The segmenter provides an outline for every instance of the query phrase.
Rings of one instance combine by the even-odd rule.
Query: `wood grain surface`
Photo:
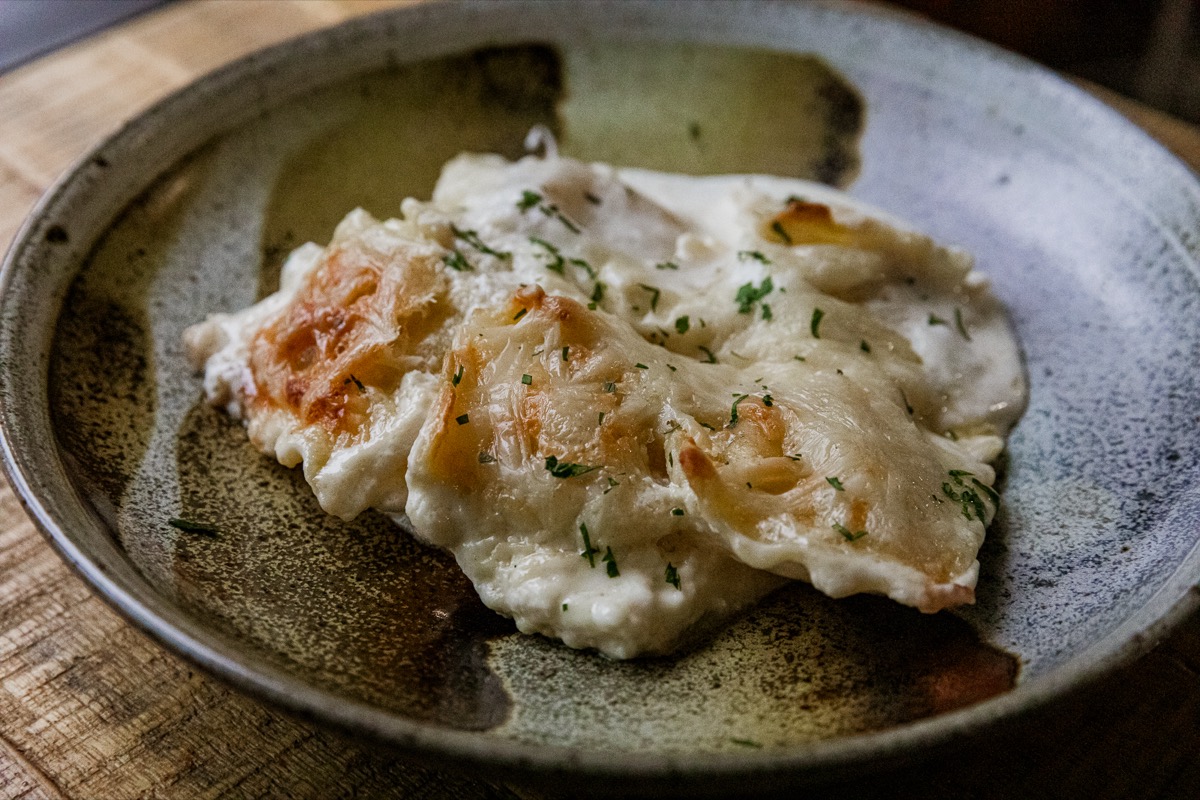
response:
[[[7,486],[0,484],[0,798],[402,797],[541,798],[573,793],[505,785],[471,775],[410,765],[273,710],[198,672],[139,633],[89,592],[34,529]],[[817,790],[811,797],[933,797],[1200,798],[1200,615],[1195,615],[1144,658],[1119,673],[1025,719],[920,764]],[[0,77],[0,243],[7,243],[44,189],[88,147],[159,98],[205,72],[251,50],[394,2],[341,1],[216,0],[172,5]],[[1200,130],[1089,86],[1196,168],[1200,168]]]

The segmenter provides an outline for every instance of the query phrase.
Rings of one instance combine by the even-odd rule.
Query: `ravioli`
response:
[[[447,164],[431,201],[405,200],[401,219],[379,222],[360,210],[349,214],[326,249],[307,244],[288,259],[279,293],[244,311],[213,315],[186,335],[210,401],[246,421],[252,444],[288,466],[300,465],[324,510],[349,519],[369,507],[391,514],[422,539],[451,551],[486,605],[513,618],[520,629],[619,658],[670,652],[793,578],[835,597],[870,591],[929,612],[973,601],[980,544],[999,503],[991,465],[1026,400],[1018,349],[1000,306],[968,257],[820,185],[763,176],[686,177],[585,164],[553,155],[508,162],[496,156],[463,155]]]

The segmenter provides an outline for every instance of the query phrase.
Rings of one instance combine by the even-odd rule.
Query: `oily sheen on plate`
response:
[[[328,246],[303,245],[286,262],[279,291],[246,310],[214,314],[187,332],[187,344],[210,401],[245,421],[253,446],[303,471],[324,510],[347,519],[371,507],[405,520],[416,536],[451,551],[488,606],[515,619],[518,627],[617,658],[668,652],[793,578],[835,597],[871,591],[929,612],[973,601],[979,548],[999,502],[991,466],[1026,400],[1018,349],[1002,309],[969,257],[821,185],[764,176],[688,177],[582,163],[552,154],[509,162],[492,155],[463,155],[446,164],[431,201],[405,200],[399,218],[379,221],[359,209],[346,216]]]

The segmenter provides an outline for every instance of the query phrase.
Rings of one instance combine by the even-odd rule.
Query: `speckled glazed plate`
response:
[[[972,40],[894,15],[833,3],[648,3],[622,2],[432,4],[356,20],[241,60],[160,103],[93,151],[48,194],[8,255],[0,300],[0,383],[7,471],[33,516],[68,560],[118,609],[173,649],[237,685],[288,708],[418,754],[513,771],[604,778],[578,785],[717,788],[802,780],[911,756],[1033,706],[1133,656],[1195,604],[1200,530],[1200,286],[1200,190],[1190,172],[1109,109],[1038,67]],[[525,635],[482,607],[450,559],[370,513],[349,524],[322,515],[301,477],[252,451],[240,426],[206,406],[180,346],[182,329],[213,311],[239,308],[272,290],[283,253],[308,239],[327,240],[335,221],[357,204],[389,216],[405,195],[427,196],[441,161],[463,149],[516,153],[532,123],[550,125],[569,154],[637,166],[700,172],[771,172],[824,179],[974,252],[1008,307],[1025,352],[1033,395],[1009,445],[1003,509],[984,544],[977,606],[929,617],[872,597],[833,602],[800,585],[778,593],[697,648],[676,658],[619,664]],[[170,517],[201,519],[219,528],[215,537],[169,527]]]

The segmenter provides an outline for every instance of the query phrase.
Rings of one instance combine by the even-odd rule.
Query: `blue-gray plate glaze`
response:
[[[8,254],[0,299],[0,391],[7,472],[37,523],[94,588],[143,629],[210,671],[276,704],[415,754],[529,774],[602,778],[593,788],[773,786],[912,757],[1036,705],[1139,654],[1196,603],[1200,536],[1200,284],[1200,189],[1194,176],[1140,131],[1092,98],[1029,62],[911,19],[840,3],[667,3],[660,2],[430,4],[353,21],[241,60],[156,105],[86,157],[46,196]],[[527,128],[547,123],[570,155],[688,172],[755,171],[800,175],[848,185],[850,192],[974,253],[1009,309],[1027,360],[1031,404],[1009,441],[1002,510],[984,545],[977,606],[931,618],[872,597],[833,602],[801,586],[780,593],[678,659],[619,664],[524,635],[481,606],[450,560],[372,514],[347,524],[322,515],[300,477],[251,450],[239,426],[206,406],[182,354],[181,331],[210,312],[242,307],[272,289],[282,253],[310,238],[325,239],[340,216],[355,205],[393,215],[405,194],[426,195],[441,161],[463,148],[518,154]],[[216,524],[217,536],[177,530],[166,522],[182,515]]]

